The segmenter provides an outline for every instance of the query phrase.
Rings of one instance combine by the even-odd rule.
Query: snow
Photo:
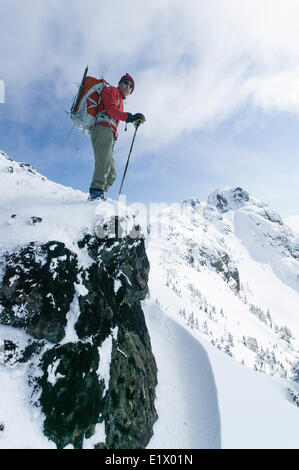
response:
[[[299,410],[288,398],[289,381],[272,377],[248,369],[210,345],[202,335],[196,334],[191,329],[187,330],[184,324],[180,324],[177,319],[167,315],[153,302],[145,300],[143,306],[151,338],[153,351],[157,361],[159,382],[156,403],[159,418],[154,427],[154,435],[149,444],[148,449],[178,448],[183,449],[202,448],[211,449],[215,448],[232,449],[276,449],[299,448],[298,428]]]
[[[25,372],[22,367],[11,370],[8,370],[0,365],[0,381],[1,385],[0,404],[0,421],[4,426],[4,430],[0,434],[0,449],[56,449],[55,444],[46,438],[42,433],[43,419],[38,409],[28,406],[31,391],[25,380]]]
[[[157,362],[158,370],[157,402],[156,407],[159,418],[154,427],[154,435],[147,447],[153,449],[174,448],[187,449],[193,448],[204,449],[219,448],[221,444],[220,419],[216,387],[208,356],[205,350],[198,341],[189,334],[186,330],[164,314],[155,304],[145,300],[143,304],[147,325],[149,329],[153,351]]]
[[[103,422],[96,425],[94,434],[88,439],[85,438],[83,444],[83,449],[94,449],[94,446],[98,444],[98,443],[105,442],[106,440],[105,423]]]
[[[224,355],[208,345],[207,349],[211,362],[211,366],[214,371],[221,413],[222,433],[222,449],[299,449],[299,440],[297,430],[298,426],[299,410],[289,399],[287,390],[289,381],[253,371],[237,363],[232,359]]]
[[[203,400],[195,402],[190,391],[184,396],[181,384],[190,381],[196,386],[197,396],[204,392],[199,385],[218,391],[215,409],[219,409],[219,420],[211,414],[208,419],[210,427],[221,439],[221,448],[299,448],[297,435],[298,409],[293,402],[289,388],[298,393],[298,385],[291,380],[298,357],[298,343],[299,319],[298,315],[299,289],[298,237],[283,223],[282,219],[264,204],[242,191],[244,199],[236,198],[227,190],[217,190],[208,198],[209,204],[185,200],[183,208],[166,208],[162,214],[157,213],[151,223],[152,232],[147,242],[147,252],[151,266],[149,278],[150,297],[144,305],[144,309],[163,386],[157,387],[157,407],[160,412],[160,421],[156,423],[154,436],[148,447],[178,446],[176,415],[182,411],[187,400],[193,405],[194,413],[177,419],[186,425],[180,427],[180,436],[183,447],[213,447],[216,441],[200,430],[201,415],[207,408]],[[209,369],[205,363],[198,372],[203,379],[198,384],[194,357],[200,362],[202,355],[200,348],[189,357],[190,340],[185,335],[186,347],[182,346],[169,331],[165,331],[165,325],[170,319],[186,331],[201,345],[209,359]],[[237,267],[240,281],[240,292],[235,291],[233,279],[227,280],[222,273],[227,273]],[[229,264],[219,272],[213,266],[213,261],[228,253]],[[186,361],[180,375],[168,366],[182,362],[182,350]],[[176,390],[175,408],[167,406],[167,395],[172,396]],[[216,210],[219,193],[227,203]],[[289,342],[282,336],[286,326],[291,333]],[[189,436],[197,435],[197,442],[187,437],[189,428]],[[164,337],[173,338],[170,345]],[[215,401],[215,394],[210,391],[211,398]],[[187,364],[194,370],[189,372]],[[188,205],[192,208],[188,215]]]
[[[115,279],[114,282],[114,290],[115,294],[117,293],[120,288],[122,284],[120,280],[119,279]]]
[[[109,388],[110,373],[110,369],[112,350],[112,344],[113,346],[112,340],[117,338],[118,331],[118,327],[113,329],[111,334],[109,335],[98,349],[99,354],[100,358],[99,366],[97,372],[100,380],[104,380],[105,385],[103,395],[104,396]]]
[[[217,190],[202,204],[195,198],[178,205],[151,208],[150,219],[141,224],[145,233],[145,222],[152,228],[145,240],[150,263],[149,296],[142,304],[158,368],[158,385],[156,391],[156,406],[159,418],[154,427],[154,434],[149,444],[148,449],[199,448],[299,448],[298,429],[299,408],[293,402],[289,388],[299,394],[299,385],[291,379],[298,359],[299,325],[299,263],[299,218],[288,218],[285,222],[267,206],[239,188]],[[49,181],[32,168],[10,160],[0,150],[0,254],[33,241],[40,243],[57,240],[79,256],[79,263],[86,267],[92,262],[86,250],[79,250],[76,243],[88,232],[97,231],[118,210],[124,235],[134,232],[138,221],[123,201],[87,202],[87,194]],[[0,426],[0,448],[56,448],[43,434],[43,416],[30,400],[31,390],[27,382],[27,364],[5,367],[0,349]],[[88,295],[79,279],[74,298],[67,316],[66,335],[60,344],[79,340],[74,327],[79,315],[78,297]],[[104,379],[105,393],[109,385],[112,345],[118,331],[113,331],[100,347],[99,381]],[[25,347],[30,337],[22,331],[0,325],[0,348],[9,338]],[[94,436],[84,440],[84,449],[106,440],[104,423],[98,423]],[[49,381],[55,384],[57,363],[49,371]],[[114,282],[114,293],[120,288],[120,278],[126,275],[120,271]],[[239,274],[241,291],[236,290],[236,282],[232,275],[236,269]],[[291,331],[291,338],[284,337],[285,326]],[[218,207],[219,195],[228,202]],[[32,217],[41,217],[41,222],[32,223]],[[4,274],[0,262],[0,277]],[[223,269],[217,268],[220,259]]]
[[[63,378],[64,377],[60,374],[56,372],[60,362],[60,359],[57,359],[54,364],[50,364],[47,369],[48,377],[47,379],[49,383],[53,386],[54,386],[59,378]]]
[[[118,347],[117,346],[117,351],[125,357],[126,357],[127,360],[128,358],[128,356]]]
[[[79,339],[75,330],[75,325],[78,320],[80,313],[79,303],[78,298],[78,293],[76,293],[72,303],[66,317],[67,321],[67,324],[65,330],[65,335],[60,344],[66,344],[70,342],[75,342],[79,341]]]
[[[287,217],[284,221],[293,231],[299,234],[299,215],[295,216],[291,216]]]

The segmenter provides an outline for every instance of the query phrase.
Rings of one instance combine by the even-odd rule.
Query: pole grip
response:
[[[143,122],[140,118],[139,120],[135,121],[134,124],[135,128],[137,129]]]

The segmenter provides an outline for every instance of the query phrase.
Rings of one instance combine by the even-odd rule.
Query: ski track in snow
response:
[[[147,448],[194,449],[213,449],[221,447],[220,415],[219,411],[217,393],[213,374],[208,356],[205,350],[197,340],[186,330],[163,313],[157,305],[144,300],[143,307],[152,343],[153,352],[156,359],[158,370],[158,380],[156,405],[159,418],[154,427],[154,435]]]

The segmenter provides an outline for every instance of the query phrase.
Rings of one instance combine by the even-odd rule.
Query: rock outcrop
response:
[[[25,344],[10,340],[4,342],[6,367],[25,365],[32,392],[32,405],[41,408],[44,415],[44,434],[60,448],[72,445],[76,448],[82,448],[85,440],[94,435],[97,426],[105,426],[106,438],[96,443],[95,448],[144,448],[149,442],[157,415],[154,404],[157,379],[157,368],[140,301],[146,297],[149,265],[144,246],[144,240],[137,226],[133,239],[129,234],[97,237],[94,233],[86,233],[72,252],[63,242],[54,240],[46,243],[33,242],[4,254],[1,259],[2,271],[0,290],[0,323],[24,331]],[[80,253],[88,261],[83,263],[80,258]]]

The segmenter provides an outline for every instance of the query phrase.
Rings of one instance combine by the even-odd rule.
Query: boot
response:
[[[88,199],[89,201],[100,200],[101,200],[105,201],[106,199],[104,195],[104,191],[102,190],[91,189],[90,192]]]

